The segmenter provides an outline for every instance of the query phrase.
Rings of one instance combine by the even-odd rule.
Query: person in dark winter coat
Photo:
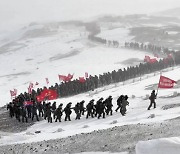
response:
[[[21,112],[22,120],[23,124],[25,119],[27,124],[28,121],[27,114],[25,107],[23,107],[25,106],[21,107]]]
[[[127,101],[128,97],[129,96],[125,95],[123,100],[122,101],[122,105],[120,111],[120,113],[124,116],[125,116],[126,112],[127,111],[126,106],[129,105],[129,102]]]
[[[79,119],[79,121],[81,116],[80,111],[80,103],[77,103],[74,108],[75,114],[76,112],[76,116],[75,120]]]
[[[151,96],[149,98],[150,100],[150,104],[148,108],[149,111],[152,106],[154,103],[154,108],[156,108],[156,104],[155,100],[157,96],[157,94],[155,94],[155,90],[154,90],[151,92]]]
[[[46,115],[48,119],[48,123],[52,123],[52,119],[51,114],[52,112],[51,107],[51,103],[49,102],[46,107]]]
[[[55,101],[52,105],[52,111],[54,120],[55,119],[55,115],[56,107],[56,103]]]
[[[105,117],[105,109],[106,111],[105,101],[103,102],[100,101],[99,104],[99,109],[98,116],[98,120],[102,115],[104,119]]]
[[[63,114],[62,108],[63,104],[61,103],[58,107],[55,112],[56,118],[55,122],[57,122],[58,119],[60,123],[61,122],[61,118]]]
[[[85,109],[84,105],[85,101],[83,99],[80,103],[80,115],[84,115]]]
[[[11,118],[15,116],[14,115],[13,105],[11,101],[7,106],[7,110],[9,110],[9,115]]]
[[[14,106],[14,111],[16,119],[20,122],[20,106],[19,105],[15,103]]]
[[[37,107],[39,114],[39,118],[40,116],[43,117],[44,115],[43,110],[43,106],[40,101],[39,103],[38,101],[37,106]]]
[[[37,113],[37,106],[35,102],[33,102],[32,111],[32,122],[34,118],[34,116],[36,116],[36,120],[39,121],[39,119]]]
[[[100,105],[102,104],[103,98],[102,97],[96,102],[95,109],[95,117],[97,117],[98,113],[99,115],[101,111],[100,110]]]
[[[72,102],[68,103],[64,109],[65,115],[65,121],[67,121],[67,120],[71,121],[71,120],[70,116],[72,112],[71,109],[71,104],[73,103],[70,103]]]
[[[117,112],[119,110],[117,109],[121,109],[122,105],[122,102],[124,98],[124,95],[121,95],[117,100],[117,106],[118,106],[115,111]]]
[[[112,96],[110,96],[105,100],[105,104],[107,109],[106,110],[106,114],[109,115],[109,112],[111,116],[113,111],[112,110],[113,105],[112,102]]]
[[[28,117],[29,118],[33,117],[32,116],[32,105],[27,105],[29,106],[26,106]]]
[[[91,99],[89,103],[88,103],[86,107],[87,111],[87,112],[86,118],[87,120],[90,115],[93,119],[94,118],[93,114],[94,108],[94,99],[92,99],[92,101]]]

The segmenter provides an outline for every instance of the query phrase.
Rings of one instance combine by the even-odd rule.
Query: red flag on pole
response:
[[[160,76],[159,85],[158,83],[158,88],[173,88],[174,87],[174,83],[178,83],[177,82],[171,79],[164,76]]]
[[[14,92],[16,96],[17,94],[17,89],[14,89]]]
[[[32,82],[30,82],[29,87],[32,89],[34,86]]]
[[[48,78],[45,78],[47,84],[49,84],[49,82]]]
[[[57,94],[56,90],[48,89],[47,88],[43,90],[40,95],[36,97],[37,101],[40,102],[44,100],[45,99],[51,100],[56,99],[58,98],[58,94]]]
[[[14,96],[16,96],[17,92],[10,90],[10,93],[11,97]]]
[[[155,58],[151,58],[153,59],[149,59],[148,63],[154,64],[153,63],[157,62],[157,59]]]
[[[145,56],[144,61],[145,62],[149,62],[150,58],[150,56]]]
[[[85,81],[84,77],[79,77],[79,82],[84,83],[86,80]]]
[[[62,75],[57,75],[59,76],[59,80],[62,81],[67,82],[72,81],[70,80],[74,77],[72,76],[74,75],[68,74],[68,76]]]
[[[73,77],[73,75],[69,74],[67,75],[69,76],[67,76],[69,80],[70,81]]]

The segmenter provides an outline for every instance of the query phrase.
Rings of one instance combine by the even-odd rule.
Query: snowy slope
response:
[[[90,118],[86,120],[83,116],[81,120],[74,120],[75,114],[73,113],[71,122],[67,122],[55,123],[50,124],[45,121],[38,122],[34,125],[25,131],[20,133],[12,134],[5,136],[0,139],[0,145],[18,143],[24,143],[40,141],[59,138],[70,136],[81,133],[85,133],[101,129],[106,129],[111,127],[118,126],[133,124],[144,123],[161,122],[165,120],[175,118],[179,116],[179,111],[180,107],[179,106],[165,110],[162,109],[163,105],[178,104],[179,100],[179,97],[169,98],[163,98],[171,95],[175,92],[180,92],[180,89],[160,90],[159,91],[157,102],[157,108],[147,111],[147,108],[149,104],[149,100],[143,100],[147,94],[150,94],[152,89],[146,91],[145,89],[153,84],[157,84],[159,79],[159,73],[155,74],[151,74],[142,77],[142,80],[136,79],[136,82],[132,83],[132,80],[125,82],[123,86],[122,83],[115,85],[110,85],[104,88],[101,88],[94,92],[87,93],[76,96],[56,100],[58,104],[60,103],[66,104],[71,101],[73,106],[78,102],[84,99],[88,103],[92,98],[96,100],[103,96],[105,98],[112,94],[113,98],[114,109],[115,111],[117,97],[122,94],[128,94],[130,104],[127,108],[127,116],[123,117],[118,113],[114,112],[113,116],[108,116],[104,119]],[[180,72],[180,67],[173,70],[170,68],[167,72],[163,72],[163,75],[173,78],[175,80],[180,80],[178,75]],[[39,134],[34,134],[37,130],[42,132]],[[153,113],[155,116],[154,118],[150,118]],[[135,95],[135,98],[131,98],[132,95]]]

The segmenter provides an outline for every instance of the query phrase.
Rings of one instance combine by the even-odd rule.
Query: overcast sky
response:
[[[151,13],[160,11],[168,9],[180,7],[180,0],[0,0],[0,20],[1,22],[0,27],[0,31],[7,29],[13,29],[32,22],[51,21],[58,21],[75,19],[88,19],[97,16],[105,14],[119,15],[123,14],[144,13]]]

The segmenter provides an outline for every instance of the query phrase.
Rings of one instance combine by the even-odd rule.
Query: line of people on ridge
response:
[[[65,121],[71,121],[71,117],[72,111],[73,109],[76,115],[75,120],[80,120],[81,116],[85,115],[85,111],[86,113],[86,118],[87,120],[90,116],[92,118],[97,117],[98,119],[103,118],[104,118],[108,115],[112,115],[113,113],[112,106],[113,108],[112,98],[113,100],[112,96],[107,97],[109,98],[104,99],[102,96],[96,103],[94,99],[90,100],[88,104],[87,103],[86,108],[84,104],[85,102],[83,99],[82,101],[77,103],[74,107],[72,107],[72,103],[70,101],[63,109],[63,104],[61,103],[57,108],[56,106],[56,102],[54,102],[51,106],[51,103],[49,102],[38,103],[34,101],[32,105],[28,105],[24,106],[25,105],[20,105],[16,102],[10,102],[7,106],[7,110],[9,110],[9,114],[11,118],[15,117],[19,122],[28,122],[28,119],[34,120],[34,116],[38,122],[39,121],[39,117],[43,117],[46,121],[46,118],[50,124],[51,123],[54,118],[55,122],[60,121],[61,123],[63,114],[65,114]],[[117,112],[119,109],[122,116],[125,116],[127,110],[126,107],[129,104],[127,95],[121,95],[117,100],[117,107],[115,111]]]

